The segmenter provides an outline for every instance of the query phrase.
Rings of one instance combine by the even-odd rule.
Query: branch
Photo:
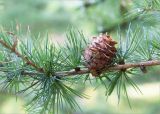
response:
[[[35,68],[38,72],[22,71],[21,74],[24,75],[34,76],[35,75],[44,75],[45,72],[44,72],[43,68],[41,68],[39,67],[26,57],[19,52],[18,52],[16,48],[17,44],[17,37],[14,37],[14,42],[12,46],[11,44],[11,46],[1,39],[0,40],[0,44],[1,44],[6,48],[10,50],[14,53],[29,65]],[[118,70],[122,70],[124,71],[130,68],[134,68],[139,67],[142,71],[143,73],[143,69],[144,69],[148,66],[153,66],[160,65],[160,60],[149,60],[151,61],[147,61],[136,63],[128,63],[121,65],[120,64],[106,68],[102,71],[105,72]],[[80,69],[78,70],[74,69],[70,71],[64,71],[52,73],[54,74],[52,76],[62,77],[71,76],[78,75],[89,74],[90,72],[90,70],[86,68],[82,68],[84,69]],[[9,34],[13,35],[10,33],[9,33]],[[5,70],[4,72],[6,72]]]
[[[18,42],[17,37],[13,34],[15,33],[7,32],[9,34],[13,36],[14,38],[14,44],[11,46],[6,43],[6,42],[1,39],[0,40],[0,44],[2,44],[5,48],[9,49],[9,50],[17,55],[17,57],[20,57],[23,61],[27,62],[25,63],[35,68],[37,71],[42,72],[43,72],[43,69],[38,67],[38,66],[31,61],[26,57],[24,56],[16,50],[17,42]]]
[[[112,26],[108,28],[104,28],[103,30],[97,32],[103,33],[110,32],[116,29],[118,25],[119,26],[122,28],[125,28],[129,23],[137,20],[138,19],[139,19],[140,14],[151,12],[160,12],[160,9],[156,9],[152,8],[148,7],[150,8],[144,8],[142,9],[141,7],[141,12],[137,12],[139,13],[131,18],[127,18],[129,19],[121,18],[124,20],[122,20],[118,23],[113,24]],[[122,16],[125,17],[125,15]],[[128,13],[130,13],[129,11]]]
[[[160,60],[150,60],[152,61],[148,61],[136,63],[127,63],[123,65],[118,65],[104,69],[103,73],[104,72],[112,71],[121,70],[126,70],[130,68],[137,68],[137,67],[141,68],[142,66],[144,67],[151,66],[155,66],[160,65]],[[87,69],[82,69],[79,71],[74,71],[76,70],[69,71],[57,72],[53,75],[60,77],[72,76],[77,75],[81,75],[90,73],[91,72]],[[36,73],[24,71],[22,74],[25,75],[37,75],[41,73]]]

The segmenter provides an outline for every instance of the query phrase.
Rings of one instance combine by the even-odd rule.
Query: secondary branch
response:
[[[16,47],[18,42],[17,37],[13,34],[15,33],[8,32],[7,33],[12,35],[14,39],[14,42],[12,46],[11,44],[11,46],[1,39],[0,40],[0,44],[4,46],[5,48],[9,49],[9,50],[17,55],[17,57],[20,57],[23,61],[27,62],[25,63],[33,67],[38,71],[40,72],[44,72],[42,68],[40,68],[26,57],[22,55],[19,51],[16,50]]]

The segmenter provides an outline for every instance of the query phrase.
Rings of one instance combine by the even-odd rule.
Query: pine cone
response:
[[[116,51],[115,44],[117,44],[117,42],[113,41],[111,37],[109,35],[103,34],[101,34],[97,37],[93,37],[93,41],[91,43],[85,50],[84,54],[85,64],[86,66],[90,71],[93,76],[98,76],[102,73],[103,69],[108,67],[112,63],[113,59],[115,56]]]

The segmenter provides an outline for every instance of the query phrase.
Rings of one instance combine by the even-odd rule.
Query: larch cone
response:
[[[116,51],[115,44],[117,44],[117,42],[113,40],[112,40],[111,36],[110,36],[106,34],[101,34],[97,37],[93,37],[93,39],[91,43],[85,50],[84,53],[85,65],[90,71],[93,77],[94,76],[99,76],[105,68],[109,67],[113,61],[114,57],[115,58],[117,50]]]

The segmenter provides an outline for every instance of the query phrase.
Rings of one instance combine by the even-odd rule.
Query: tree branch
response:
[[[136,68],[140,67],[139,68],[143,66],[144,67],[151,66],[155,66],[160,65],[160,60],[150,60],[152,61],[147,61],[136,63],[127,63],[123,65],[117,65],[104,69],[103,72],[113,71],[120,70],[126,70],[130,68]],[[77,75],[81,75],[90,73],[90,72],[86,67],[86,69],[82,69],[79,71],[74,71],[76,70],[69,71],[57,72],[53,75],[60,77],[72,76]],[[25,75],[37,75],[41,73],[36,73],[24,71],[22,74]]]
[[[12,45],[11,46],[4,41],[0,39],[0,44],[1,44],[6,48],[10,50],[14,53],[29,65],[33,67],[37,70],[37,72],[23,71],[20,73],[23,75],[27,75],[31,76],[38,75],[44,75],[45,72],[44,72],[43,68],[38,67],[38,66],[31,61],[26,57],[20,53],[16,50],[17,40],[15,37],[14,44]],[[103,69],[103,73],[104,72],[119,70],[124,70],[124,71],[130,68],[134,68],[139,67],[142,71],[142,66],[145,70],[145,67],[149,66],[153,66],[160,65],[160,60],[149,60],[151,61],[147,61],[136,63],[127,63],[122,65],[118,64],[119,65],[112,66],[108,68]],[[77,70],[74,69],[70,71],[64,71],[52,73],[54,74],[52,76],[62,77],[71,76],[78,75],[89,74],[90,72],[90,70],[86,68],[81,69]],[[4,72],[6,72],[5,70]],[[3,73],[3,70],[2,71]]]

